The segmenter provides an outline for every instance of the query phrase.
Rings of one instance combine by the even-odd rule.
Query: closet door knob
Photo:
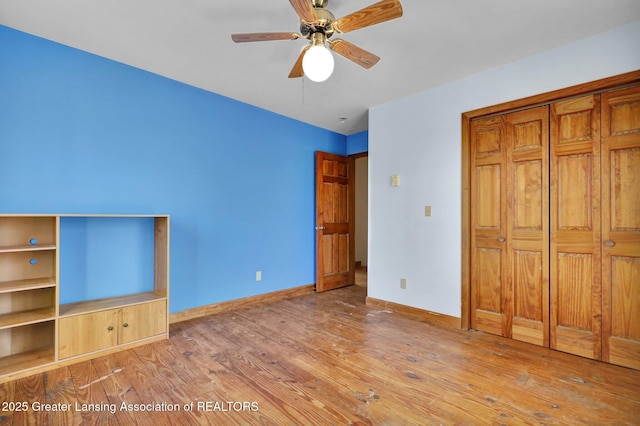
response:
[[[615,242],[611,240],[606,240],[604,243],[605,246],[608,247],[613,247],[615,246]]]
[[[108,329],[108,331],[113,331],[114,327],[113,326],[109,326]]]
[[[129,324],[128,323],[124,323],[123,326],[124,328],[125,326],[125,328],[129,326]]]
[[[505,241],[505,238],[503,236],[499,236],[498,239],[499,242],[501,243]]]

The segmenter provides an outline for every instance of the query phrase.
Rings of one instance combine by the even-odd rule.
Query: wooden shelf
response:
[[[35,371],[46,370],[60,364],[64,348],[79,341],[91,341],[105,324],[95,322],[95,318],[115,318],[117,322],[116,340],[100,350],[79,350],[75,355],[89,359],[101,353],[112,352],[121,347],[128,347],[168,336],[169,254],[169,215],[83,215],[79,214],[63,215],[56,214],[14,215],[0,213],[0,383],[26,376]],[[128,219],[151,218],[144,221],[144,226],[154,226],[145,230],[144,243],[153,237],[153,246],[145,245],[145,256],[153,256],[153,287],[139,287],[139,292],[127,295],[60,305],[59,276],[61,270],[73,270],[73,263],[82,262],[81,256],[70,256],[63,266],[60,259],[61,219],[66,217],[83,219],[118,218]],[[121,221],[112,221],[110,225],[105,219],[105,225],[100,221],[94,221],[102,231],[112,224],[118,225]],[[124,220],[124,230],[132,222]],[[82,324],[85,330],[79,330],[76,324]],[[100,243],[94,238],[91,243]],[[111,285],[107,282],[100,285]],[[115,276],[113,280],[122,278]]]
[[[18,371],[30,369],[54,362],[55,361],[54,348],[52,347],[44,347],[4,357],[0,357],[0,376]]]
[[[167,297],[154,292],[146,292],[116,297],[94,300],[73,303],[60,305],[59,312],[59,317],[66,317],[122,307],[161,300],[166,300]]]
[[[4,282],[0,282],[0,293],[10,293],[20,291],[25,291],[38,289],[55,287],[56,285],[55,279],[52,277],[45,278],[29,279]]]
[[[4,314],[0,315],[0,330],[2,329],[20,326],[53,320],[55,319],[55,310],[53,306],[44,308],[26,311]]]
[[[17,245],[15,246],[8,246],[0,247],[0,253],[11,253],[20,252],[41,251],[45,251],[56,250],[56,245]]]

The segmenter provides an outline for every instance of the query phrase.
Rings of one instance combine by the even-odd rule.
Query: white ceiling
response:
[[[325,83],[314,83],[305,78],[288,79],[287,75],[307,40],[277,41],[236,44],[231,41],[230,33],[245,32],[298,31],[298,18],[288,0],[0,0],[0,24],[121,62],[327,129],[347,135],[368,129],[367,109],[383,103],[599,33],[640,19],[640,0],[402,0],[404,17],[339,36],[381,57],[381,61],[369,71],[337,55],[334,75]],[[377,0],[329,0],[328,8],[338,18],[367,6]]]

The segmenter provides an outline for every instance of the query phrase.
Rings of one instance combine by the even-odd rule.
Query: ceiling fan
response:
[[[381,58],[342,39],[329,40],[336,33],[345,33],[363,28],[400,17],[404,14],[399,0],[383,0],[338,19],[326,8],[328,0],[289,0],[291,4],[300,18],[300,32],[281,32],[247,33],[232,34],[232,39],[235,43],[279,40],[292,40],[303,38],[310,40],[310,44],[303,49],[292,69],[288,77],[295,78],[305,75],[313,81],[324,81],[331,75],[334,66],[333,57],[324,45],[328,44],[330,49],[349,60],[367,69],[373,67]]]

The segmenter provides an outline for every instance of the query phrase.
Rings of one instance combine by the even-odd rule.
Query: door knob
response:
[[[124,323],[123,326],[124,328],[125,326],[125,328],[129,326],[129,324],[128,323]]]
[[[606,240],[604,243],[605,246],[608,247],[613,247],[615,246],[615,242],[611,240]]]
[[[109,326],[108,329],[108,331],[113,331],[114,327],[113,326]]]
[[[316,227],[316,230],[323,230],[327,229],[323,226],[320,226]]]

